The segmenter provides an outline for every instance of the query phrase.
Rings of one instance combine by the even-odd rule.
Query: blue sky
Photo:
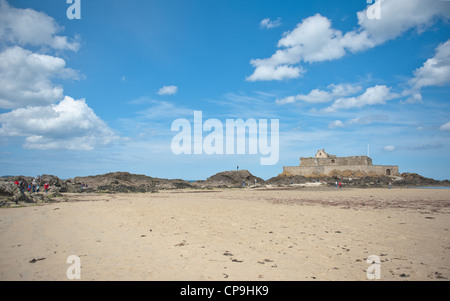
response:
[[[319,148],[337,156],[367,155],[369,145],[374,164],[398,164],[401,172],[414,172],[437,179],[450,179],[450,29],[450,1],[390,0],[369,4],[364,0],[340,1],[247,0],[213,1],[172,0],[156,1],[80,0],[80,19],[69,19],[66,12],[71,5],[64,0],[0,0],[0,174],[26,175],[51,174],[64,178],[122,171],[166,178],[203,179],[223,170],[246,169],[265,180],[280,173],[284,165],[298,165],[300,156],[313,156]],[[183,118],[193,122],[194,110],[202,111],[204,120],[214,118],[223,122],[227,119],[279,119],[279,161],[273,165],[260,165],[261,154],[174,155],[170,144],[177,133],[170,129],[176,119]]]

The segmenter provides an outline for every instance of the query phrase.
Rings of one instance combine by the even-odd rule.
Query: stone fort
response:
[[[373,165],[371,157],[365,156],[359,156],[339,157],[326,153],[324,149],[317,152],[314,158],[310,157],[301,157],[299,166],[283,166],[283,172],[294,175],[309,176],[328,175],[335,170],[340,172],[345,171],[368,173],[383,176],[399,176],[399,170],[398,166],[392,165]]]

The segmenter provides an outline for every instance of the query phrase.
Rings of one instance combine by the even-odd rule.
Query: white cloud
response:
[[[426,60],[422,66],[414,71],[414,77],[408,81],[409,88],[405,89],[401,94],[408,98],[401,102],[406,104],[415,103],[421,103],[422,101],[421,89],[424,87],[433,86],[442,86],[450,84],[450,40],[447,41],[437,46],[434,56]]]
[[[78,79],[79,75],[76,71],[65,67],[66,64],[64,59],[47,55],[33,53],[18,46],[15,46],[0,53],[0,108],[7,109],[13,109],[30,105],[47,105],[55,102],[63,98],[63,88],[50,80],[55,77]]]
[[[444,124],[438,129],[445,131],[450,131],[450,122],[448,122]]]
[[[408,89],[403,91],[402,96],[404,96],[408,97],[406,100],[400,101],[400,103],[405,104],[411,104],[418,103],[422,103],[422,96],[420,92],[416,90],[412,89]]]
[[[339,40],[342,36],[341,32],[332,28],[331,27],[331,22],[328,18],[324,17],[319,14],[314,15],[314,16],[304,19],[302,23],[299,23],[295,29],[290,32],[283,34],[283,38],[279,40],[278,47],[285,47],[285,51],[290,51],[295,48],[296,58],[291,60],[297,62],[301,60],[307,62],[314,62],[335,59],[341,57],[345,54],[343,47],[339,44]]]
[[[193,116],[194,110],[183,107],[170,102],[164,101],[160,101],[148,99],[146,103],[153,105],[145,110],[140,110],[138,114],[142,117],[146,119],[154,120],[172,118],[178,118],[188,115]]]
[[[401,150],[414,151],[418,151],[436,149],[442,148],[444,146],[440,143],[430,143],[426,144],[422,144],[408,145],[400,146],[388,145],[384,147],[383,148],[384,151],[397,151]]]
[[[248,81],[261,81],[276,80],[280,80],[298,78],[305,72],[301,67],[294,67],[285,65],[275,66],[271,66],[258,63],[255,61],[253,65],[256,66],[254,73],[250,76],[245,79]]]
[[[423,87],[430,86],[441,86],[450,83],[450,40],[448,40],[444,43],[439,45],[436,49],[436,53],[434,57],[428,59],[420,68],[415,70],[414,77],[410,82],[414,89],[419,89]]]
[[[301,100],[306,102],[315,103],[329,102],[332,98],[332,93],[325,91],[324,91],[317,89],[313,89],[309,94],[305,95],[299,95],[295,96],[296,100]]]
[[[296,101],[296,100],[295,96],[290,96],[280,99],[276,99],[276,103],[281,105],[291,103],[295,103]]]
[[[0,0],[0,40],[23,46],[28,45],[37,46],[41,46],[45,45],[57,50],[65,50],[78,51],[80,44],[77,38],[70,40],[65,36],[59,36],[56,34],[64,29],[59,26],[53,18],[41,12],[38,12],[30,8],[22,9],[11,7],[6,0]]]
[[[338,31],[331,29],[331,21],[317,13],[316,15],[308,18],[299,23],[294,30],[283,34],[283,38],[279,40],[278,44],[279,50],[269,58],[265,59],[253,59],[250,63],[255,67],[255,71],[251,76],[247,77],[247,81],[268,80],[280,80],[300,77],[304,70],[299,66],[291,66],[297,64],[301,61],[312,62],[341,57],[345,53],[339,43],[337,38],[342,34]]]
[[[264,28],[269,29],[279,27],[281,24],[281,18],[276,19],[278,20],[273,20],[273,21],[269,18],[264,18],[260,23],[260,28]]]
[[[299,94],[295,96],[289,96],[282,99],[277,99],[276,103],[280,104],[293,103],[297,101],[302,101],[310,103],[324,103],[329,102],[336,98],[350,95],[354,94],[358,92],[362,89],[360,86],[347,84],[340,84],[336,85],[332,84],[328,86],[328,91],[321,90],[319,89],[315,89],[311,90],[308,94]]]
[[[339,127],[344,127],[344,123],[343,122],[339,120],[336,120],[334,121],[330,123],[329,123],[328,127],[331,129]]]
[[[324,112],[334,112],[343,109],[360,108],[364,106],[370,105],[385,104],[389,100],[399,97],[399,95],[390,91],[390,88],[384,85],[375,85],[377,86],[367,88],[365,92],[357,96],[352,97],[340,98],[335,101],[332,105],[324,109]]]
[[[24,108],[20,108],[4,114],[0,114],[0,136],[11,137],[25,137],[25,142],[24,147],[30,149],[43,149],[91,150],[96,146],[108,144],[119,138],[94,112],[86,103],[84,99],[76,100],[67,96],[57,104],[46,106],[36,106]]]
[[[355,125],[359,125],[358,126],[371,124],[375,122],[382,122],[388,120],[389,118],[388,116],[381,114],[373,114],[371,115],[367,115],[350,119],[344,122],[340,120],[337,120],[332,122],[328,124],[328,127],[332,129],[334,128],[341,127],[346,127]]]
[[[162,95],[173,95],[177,93],[178,89],[178,87],[173,85],[169,86],[163,86],[157,93],[157,94]]]
[[[373,115],[368,115],[351,119],[346,122],[346,124],[351,125],[355,125],[353,124],[360,125],[365,125],[377,122],[387,121],[390,118],[386,115],[382,114],[371,114]]]
[[[432,25],[440,18],[446,19],[450,18],[450,10],[447,2],[441,1],[405,0],[381,0],[380,9],[380,13],[381,19],[369,19],[366,14],[367,8],[357,13],[358,23],[360,27],[359,31],[366,32],[373,42],[377,45],[389,40],[394,39],[409,30],[414,28],[418,33],[422,32]]]
[[[388,151],[393,151],[397,148],[396,147],[392,145],[388,145],[384,147],[383,150]]]
[[[331,20],[319,14],[306,18],[291,31],[284,33],[278,44],[278,49],[271,57],[264,59],[253,59],[249,62],[255,69],[253,74],[246,79],[250,81],[265,80],[280,80],[300,77],[301,73],[280,73],[277,67],[282,67],[286,70],[303,70],[299,64],[303,62],[317,62],[337,59],[343,57],[348,51],[353,52],[362,51],[376,46],[396,37],[413,28],[420,32],[424,30],[436,22],[439,18],[448,19],[450,15],[448,4],[443,1],[403,0],[381,2],[381,19],[370,20],[366,14],[367,8],[357,13],[359,27],[344,34],[339,30],[332,28]]]

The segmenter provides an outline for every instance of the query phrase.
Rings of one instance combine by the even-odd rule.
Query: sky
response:
[[[27,175],[54,174],[62,179],[121,171],[169,179],[201,180],[224,170],[246,169],[264,179],[279,175],[285,166],[297,166],[301,157],[311,157],[320,149],[337,156],[369,155],[376,165],[399,165],[400,172],[413,172],[439,180],[450,179],[450,0],[354,0],[350,1],[250,0],[209,1],[205,0],[38,0],[0,0],[0,175]],[[227,152],[226,121],[239,119],[268,125],[267,131],[258,126],[258,136],[235,134],[234,139],[249,138],[244,153]],[[269,153],[260,145],[263,133],[271,142],[272,163],[264,165],[261,160]],[[192,146],[191,151],[178,154],[173,147],[175,137],[188,137],[192,138],[179,140],[177,145]],[[215,152],[208,152],[204,144],[208,137],[214,139]],[[173,127],[177,120],[184,120],[185,127]],[[201,112],[202,120],[194,120],[195,112]],[[277,120],[279,131],[271,122]]]

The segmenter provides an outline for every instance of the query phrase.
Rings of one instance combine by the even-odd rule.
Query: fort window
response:
[[[333,159],[332,158],[331,163],[335,163],[335,160]]]
[[[386,170],[386,175],[390,176],[391,174],[391,170],[389,169]]]

